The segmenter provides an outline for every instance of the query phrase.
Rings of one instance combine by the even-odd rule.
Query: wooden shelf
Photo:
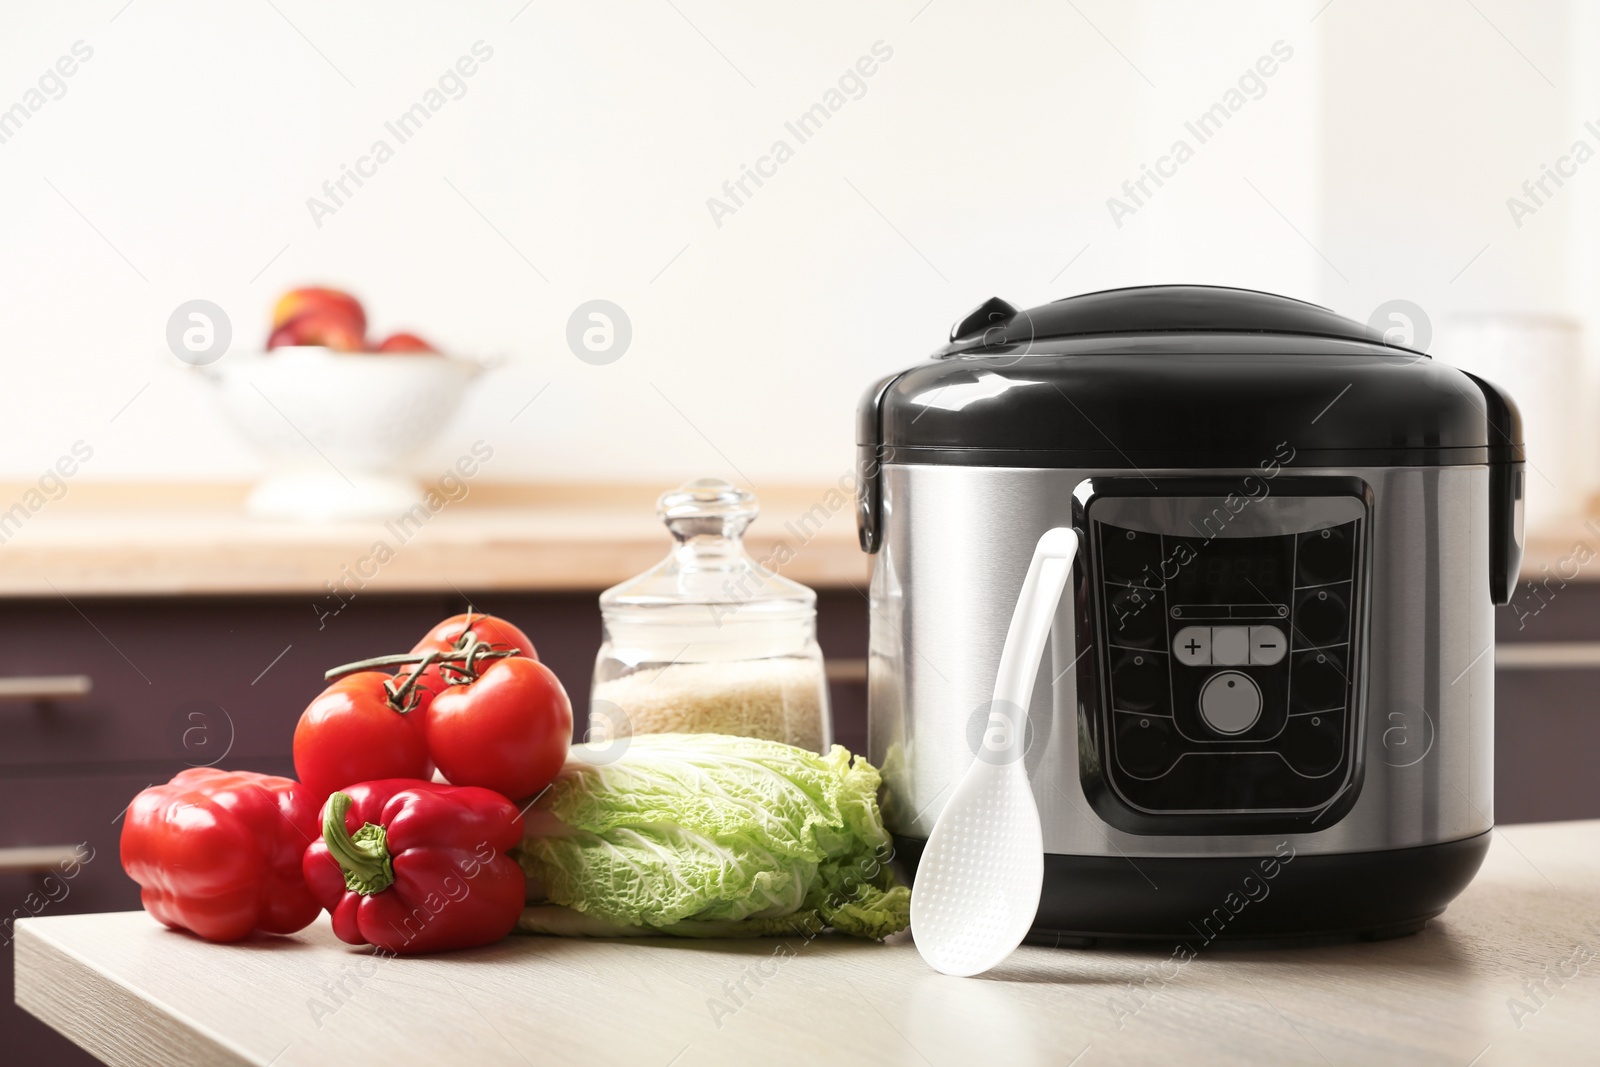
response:
[[[253,520],[243,512],[243,487],[106,486],[74,485],[63,499],[47,503],[20,523],[0,527],[0,596],[73,596],[281,594],[326,593],[329,582],[369,593],[449,591],[454,587],[502,591],[598,591],[644,570],[664,557],[671,541],[654,512],[661,486],[473,485],[464,501],[447,504],[424,521],[299,523]],[[746,541],[752,555],[795,580],[816,587],[865,587],[868,564],[856,541],[853,502],[834,488],[783,486],[757,488],[764,509]],[[20,500],[24,487],[0,486],[0,500]]]
[[[1600,509],[1593,509],[1588,515],[1567,517],[1527,533],[1521,577],[1526,581],[1544,582],[1548,579],[1560,581],[1600,581]]]

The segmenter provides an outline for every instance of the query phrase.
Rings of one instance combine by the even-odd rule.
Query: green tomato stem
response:
[[[331,681],[349,674],[381,669],[387,667],[422,663],[426,656],[422,652],[381,656],[339,666],[325,671],[325,681]],[[454,663],[466,660],[469,654],[464,650],[453,650],[448,652],[431,653],[440,663]],[[478,651],[475,655],[476,659],[503,658],[522,654],[519,649],[506,649]]]

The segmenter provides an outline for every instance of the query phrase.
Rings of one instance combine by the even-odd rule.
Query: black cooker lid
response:
[[[1197,333],[1254,333],[1335,338],[1385,345],[1382,334],[1317,305],[1273,294],[1236,288],[1189,285],[1159,285],[1100,291],[1062,299],[1022,312],[996,296],[987,300],[952,328],[949,345],[940,351],[941,356],[976,350],[1090,335]]]
[[[1022,312],[995,297],[976,309],[953,328],[950,342],[930,360],[878,382],[862,400],[857,442],[882,462],[1129,469],[1252,468],[1292,452],[1294,465],[1447,465],[1521,461],[1521,424],[1514,404],[1494,386],[1418,352],[1387,344],[1378,332],[1316,305],[1262,292],[1209,286],[1173,285],[1112,290],[1071,297]]]

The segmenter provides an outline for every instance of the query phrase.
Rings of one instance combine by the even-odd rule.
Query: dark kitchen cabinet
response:
[[[1496,609],[1497,648],[1495,750],[1496,822],[1505,823],[1600,818],[1600,777],[1594,770],[1594,754],[1600,751],[1600,604],[1600,582],[1572,582],[1562,587],[1553,581],[1534,590],[1524,582],[1511,606]]]

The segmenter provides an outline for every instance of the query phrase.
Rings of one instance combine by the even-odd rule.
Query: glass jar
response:
[[[741,537],[760,509],[755,496],[719,479],[700,479],[662,495],[656,510],[676,543],[658,566],[601,594],[604,641],[597,658],[591,693],[591,733],[620,737],[635,733],[721,733],[770,739],[823,753],[831,747],[831,716],[822,655],[815,636],[815,592],[761,567],[745,552]]]

